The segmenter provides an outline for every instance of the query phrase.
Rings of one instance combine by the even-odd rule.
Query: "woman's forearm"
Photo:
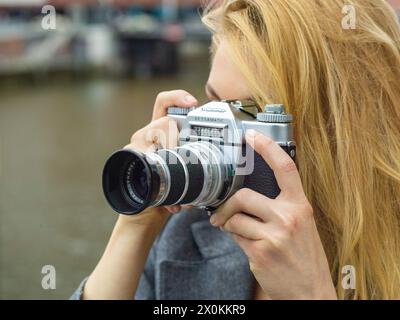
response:
[[[152,209],[143,215],[143,219],[132,219],[128,217],[121,216],[116,224],[108,244],[103,255],[98,264],[86,283],[83,295],[83,299],[133,299],[150,250],[156,238],[166,222],[169,215],[159,209]],[[148,219],[151,214],[153,219]]]

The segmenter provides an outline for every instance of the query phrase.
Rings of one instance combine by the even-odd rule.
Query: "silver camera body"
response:
[[[120,150],[113,154],[107,162],[103,174],[103,187],[106,198],[115,211],[125,214],[137,214],[149,207],[172,205],[189,205],[211,211],[215,209],[241,188],[249,188],[271,198],[276,198],[280,191],[273,172],[267,163],[246,142],[245,137],[246,131],[252,129],[274,140],[294,159],[296,154],[296,146],[293,135],[293,116],[286,113],[283,105],[265,105],[263,112],[257,112],[258,108],[252,103],[248,104],[240,101],[213,101],[199,107],[190,109],[171,106],[168,110],[168,117],[175,120],[180,131],[178,147],[174,149],[163,149],[147,155],[134,150]]]
[[[191,109],[172,107],[168,109],[168,116],[176,121],[180,132],[179,141],[180,146],[201,142],[214,145],[222,152],[224,164],[232,167],[231,173],[233,177],[230,191],[226,193],[222,199],[217,196],[215,206],[223,202],[239,189],[244,186],[253,189],[257,189],[263,194],[276,198],[278,190],[276,184],[271,185],[272,175],[268,180],[268,185],[262,186],[262,180],[258,183],[252,185],[246,177],[259,174],[260,170],[254,171],[257,167],[265,165],[265,171],[271,174],[269,166],[265,162],[246,142],[245,137],[246,130],[254,130],[272,139],[288,152],[294,160],[296,153],[296,145],[293,134],[293,116],[286,113],[283,105],[266,105],[263,112],[257,112],[257,107],[253,104],[235,100],[233,101],[212,101],[200,107]],[[211,178],[211,183],[222,183]],[[197,206],[205,205],[198,202]]]

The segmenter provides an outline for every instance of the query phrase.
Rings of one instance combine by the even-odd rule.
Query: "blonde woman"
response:
[[[295,133],[298,146],[297,166],[273,141],[254,132],[247,133],[247,140],[273,169],[282,191],[278,198],[273,200],[246,189],[241,190],[216,211],[211,220],[199,210],[183,210],[178,215],[179,207],[151,209],[138,216],[119,218],[104,254],[94,271],[72,297],[82,299],[382,299],[400,299],[400,29],[394,13],[384,0],[225,0],[208,11],[203,20],[214,31],[213,62],[207,89],[210,100],[253,98],[261,106],[267,103],[283,103],[295,117]],[[153,123],[133,135],[129,148],[146,150],[155,139],[145,139],[156,129],[166,130],[169,121],[165,118],[167,106],[191,107],[197,104],[197,100],[184,90],[161,93],[155,102]],[[351,5],[356,15],[355,29],[342,27],[344,5]],[[343,286],[343,271],[353,271],[354,286]],[[170,146],[177,142],[166,140],[165,145]]]

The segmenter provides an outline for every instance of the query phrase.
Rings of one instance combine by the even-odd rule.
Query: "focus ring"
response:
[[[167,165],[170,172],[171,182],[170,180],[171,187],[168,195],[166,199],[162,205],[172,205],[176,203],[182,196],[185,189],[186,179],[185,171],[183,165],[176,155],[172,152],[168,150],[162,150],[157,152],[158,155],[161,156]]]
[[[179,148],[178,153],[184,161],[188,171],[189,176],[188,187],[186,194],[182,200],[181,199],[181,204],[187,204],[192,203],[196,199],[197,199],[201,192],[203,188],[204,182],[204,171],[203,166],[199,158],[189,149],[183,148]]]

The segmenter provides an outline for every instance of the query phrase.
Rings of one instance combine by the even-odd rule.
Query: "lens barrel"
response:
[[[209,205],[218,200],[221,195],[221,191],[227,189],[226,169],[222,161],[222,153],[217,147],[200,143],[191,143],[173,150],[168,149],[160,150],[154,153],[146,154],[132,150],[126,149],[115,152],[107,161],[103,173],[103,188],[106,199],[112,208],[119,213],[129,215],[137,214],[149,207],[181,204],[200,205]]]

